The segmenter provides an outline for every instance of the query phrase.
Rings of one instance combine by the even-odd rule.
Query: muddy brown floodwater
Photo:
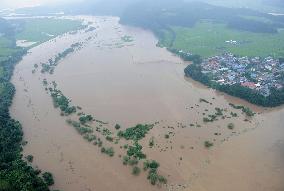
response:
[[[266,110],[207,88],[202,85],[184,77],[183,69],[188,65],[165,49],[156,47],[157,40],[151,32],[137,28],[122,26],[118,23],[119,19],[111,17],[94,17],[80,16],[73,19],[84,19],[97,29],[93,31],[66,34],[33,48],[16,67],[12,81],[17,91],[10,111],[13,117],[21,122],[24,132],[24,139],[29,142],[24,148],[24,155],[32,154],[34,158],[33,165],[43,170],[52,172],[56,182],[53,188],[67,191],[138,190],[178,190],[209,191],[284,191],[284,118],[284,109],[280,108]],[[144,146],[143,150],[149,158],[159,161],[161,174],[168,178],[167,186],[151,186],[143,173],[138,177],[131,175],[131,168],[123,165],[120,159],[117,155],[123,151],[116,151],[116,156],[111,158],[101,154],[99,149],[86,141],[71,127],[66,124],[66,118],[60,116],[60,112],[54,108],[50,97],[44,89],[41,81],[45,78],[58,84],[58,88],[77,105],[82,107],[85,113],[91,114],[97,118],[110,124],[120,123],[124,128],[140,123],[151,123],[159,121],[159,125],[155,126],[142,142]],[[85,41],[83,48],[70,55],[60,62],[53,75],[39,73],[31,74],[35,64],[43,63],[74,43]],[[214,114],[216,107],[224,109],[227,113],[236,112],[238,117],[221,119],[213,123],[204,123],[202,119],[207,114]],[[230,107],[229,103],[246,105],[254,109],[258,114],[251,119],[245,120],[246,116],[239,111]],[[210,149],[205,149],[204,144],[206,140],[213,142],[214,146]],[[156,146],[152,148],[147,147],[150,138],[154,138]],[[227,127],[229,123],[235,123],[235,129],[230,131]],[[122,36],[131,36],[133,41],[122,40]],[[211,104],[200,102],[200,98],[208,100]],[[171,134],[170,139],[165,139],[164,134]]]

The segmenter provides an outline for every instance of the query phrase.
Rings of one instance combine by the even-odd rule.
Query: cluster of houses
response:
[[[212,80],[222,85],[227,85],[240,84],[240,85],[257,91],[261,94],[265,96],[269,96],[272,88],[281,89],[284,87],[284,63],[280,63],[278,59],[270,57],[263,58],[257,57],[249,58],[251,57],[237,57],[230,53],[226,53],[219,56],[215,56],[204,60],[201,65],[202,69],[202,73],[210,76]]]

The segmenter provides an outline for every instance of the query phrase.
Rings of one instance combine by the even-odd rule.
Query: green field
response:
[[[1,36],[0,39],[0,62],[4,60],[9,56],[10,56],[14,53],[18,51],[18,49],[15,49],[13,45],[13,40],[11,40],[5,37]],[[1,73],[1,69],[0,71]]]
[[[172,43],[172,48],[180,49],[186,51],[206,57],[215,55],[220,54],[225,51],[229,51],[237,55],[244,56],[263,56],[261,57],[272,55],[270,56],[280,57],[284,56],[284,30],[279,30],[279,33],[274,34],[270,33],[257,33],[241,31],[231,29],[227,28],[225,24],[220,24],[214,23],[207,21],[203,21],[196,24],[194,28],[172,27],[172,29],[176,34],[175,38],[170,32],[164,32],[164,36],[160,40],[161,44],[168,47],[171,41]],[[237,44],[225,43],[231,40],[237,41]]]
[[[65,33],[71,31],[76,30],[82,27],[82,22],[73,20],[65,19],[41,18],[37,18],[35,19],[25,19],[23,29],[20,33],[16,34],[16,39],[19,40],[26,40],[30,42],[37,42],[36,45],[49,40],[57,36]]]
[[[67,32],[79,29],[82,27],[82,23],[79,21],[70,20],[66,19],[58,19],[45,18],[41,19],[30,19],[20,20],[22,24],[21,27],[22,25],[20,32],[16,33],[16,37],[15,35],[16,40],[26,40],[30,42],[35,42],[37,43],[32,46],[35,46],[39,44],[49,40]],[[19,51],[19,48],[15,47],[15,43],[13,38],[12,37],[0,36],[0,62],[6,59],[10,56]]]

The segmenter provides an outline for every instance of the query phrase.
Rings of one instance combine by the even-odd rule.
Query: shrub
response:
[[[79,133],[79,134],[83,135],[88,133],[92,133],[93,131],[94,130],[88,127],[75,127],[76,129]]]
[[[205,141],[204,144],[204,145],[206,148],[210,148],[211,147],[215,145],[213,143],[209,141]]]
[[[122,127],[118,124],[116,124],[115,127],[116,130],[118,130]]]
[[[79,121],[82,123],[80,124],[84,124],[93,120],[93,117],[90,115],[83,115],[85,116],[81,116],[79,119]]]
[[[43,178],[46,184],[49,186],[53,185],[54,183],[53,175],[49,172],[45,172],[44,174],[43,172]]]
[[[151,184],[154,185],[155,185],[158,179],[158,176],[156,172],[150,172],[148,176],[148,180],[149,179]]]
[[[27,155],[29,156],[26,156],[27,161],[31,163],[33,162],[33,158],[35,158],[31,155]]]
[[[134,142],[136,143],[132,146],[129,146],[127,151],[127,155],[130,157],[132,156],[139,159],[143,159],[147,157],[146,156],[142,151],[142,147],[138,142]]]
[[[234,125],[233,123],[229,123],[231,124],[228,124],[227,128],[228,126],[228,129],[233,130],[235,126]]]
[[[238,114],[237,113],[231,112],[231,116],[234,117],[238,117]]]
[[[123,131],[118,131],[117,136],[119,137],[123,137],[124,136]]]
[[[152,137],[149,142],[149,147],[152,148],[153,147],[155,143],[154,142],[154,138]]]
[[[143,125],[139,124],[134,127],[130,128],[129,128],[122,132],[119,132],[119,134],[125,138],[127,140],[132,140],[137,141],[145,137],[145,136],[148,132],[149,130],[153,128],[153,125]]]
[[[115,156],[114,155],[114,151],[112,147],[108,148],[105,150],[105,153],[111,157]]]
[[[102,154],[103,153],[107,152],[106,151],[106,150],[103,146],[101,149]]]
[[[130,160],[130,157],[128,156],[123,156],[123,164],[126,165],[127,165],[129,160]]]
[[[88,142],[92,142],[92,141],[96,140],[96,136],[91,134],[85,134],[83,138],[87,140]]]
[[[141,171],[139,167],[135,166],[134,166],[132,170],[132,174],[135,175],[139,175]]]
[[[106,140],[112,142],[113,142],[113,137],[107,136],[106,135]]]
[[[129,160],[128,163],[128,164],[132,166],[137,165],[139,161],[137,160],[139,159],[133,158]]]
[[[166,184],[167,183],[167,179],[163,176],[159,175],[158,177],[158,181],[163,184]]]
[[[148,160],[146,161],[145,161],[143,165],[144,165],[143,169],[145,170],[149,169],[153,169],[151,170],[156,169],[160,166],[158,162],[154,160],[150,161]]]

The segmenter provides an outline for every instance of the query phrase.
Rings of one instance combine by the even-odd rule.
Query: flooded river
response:
[[[217,191],[238,190],[247,191],[284,191],[284,163],[284,109],[280,108],[267,110],[253,106],[243,101],[222,94],[184,77],[184,68],[190,63],[185,63],[165,49],[156,47],[157,40],[151,32],[137,28],[122,26],[118,23],[119,19],[111,17],[79,17],[84,19],[97,29],[88,33],[82,30],[75,34],[67,34],[42,44],[30,50],[28,55],[16,66],[12,81],[17,91],[10,111],[13,117],[22,123],[25,137],[28,144],[24,148],[25,155],[32,154],[35,158],[33,164],[43,170],[52,172],[55,178],[55,189],[72,191],[87,190],[95,191],[100,190],[170,190]],[[123,165],[119,157],[110,158],[101,154],[99,149],[86,141],[72,128],[65,123],[66,118],[60,116],[60,112],[53,107],[52,100],[44,89],[42,82],[45,78],[58,84],[58,88],[77,105],[83,108],[83,111],[111,124],[121,124],[123,128],[129,127],[138,123],[147,123],[160,122],[143,141],[145,154],[161,163],[161,173],[167,177],[169,185],[160,187],[150,185],[146,178],[146,173],[136,177],[131,174],[131,169]],[[76,42],[84,42],[83,48],[70,55],[60,62],[53,75],[37,73],[33,74],[34,64],[44,63]],[[240,116],[236,118],[229,117],[206,125],[202,120],[205,114],[215,112],[216,107],[221,108],[228,113],[235,112]],[[239,111],[235,110],[229,106],[231,102],[235,104],[247,105],[256,111],[257,115],[249,120]],[[203,143],[207,140],[214,142],[214,148],[205,150]],[[147,147],[148,142],[151,137],[155,138],[157,146],[151,149]],[[228,123],[234,123],[236,127],[233,132],[227,128]],[[163,136],[171,131],[174,136],[167,140]],[[208,100],[208,103],[201,103],[200,98]],[[131,40],[124,39],[131,36]]]

